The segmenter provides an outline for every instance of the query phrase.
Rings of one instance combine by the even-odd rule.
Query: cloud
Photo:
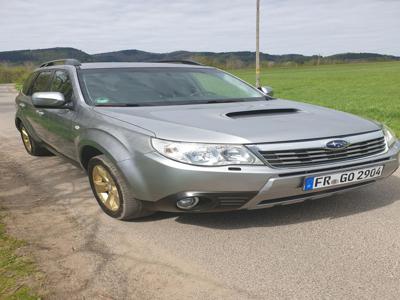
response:
[[[94,53],[124,49],[138,49],[157,52],[181,50],[204,51],[222,51],[253,50],[255,34],[255,0],[246,1],[240,0],[149,0],[145,1],[129,0],[83,0],[56,1],[52,0],[18,1],[0,0],[0,51],[19,49],[65,46],[75,47],[90,53]],[[400,1],[392,0],[318,0],[262,0],[261,29],[261,48],[263,52],[276,53],[331,54],[341,52],[375,52],[400,55],[400,19],[398,15],[400,8]]]

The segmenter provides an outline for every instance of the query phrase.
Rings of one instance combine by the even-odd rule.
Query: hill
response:
[[[92,56],[80,50],[74,48],[64,47],[57,47],[55,48],[42,49],[28,50],[20,50],[12,51],[0,52],[0,62],[5,62],[13,64],[20,64],[29,63],[38,64],[42,62],[64,58],[74,58],[78,59],[82,61],[90,61]]]
[[[213,52],[200,52],[178,51],[167,53],[155,53],[138,50],[125,50],[95,54],[89,54],[77,49],[68,47],[58,47],[54,48],[29,50],[23,50],[0,52],[0,63],[6,63],[14,65],[19,65],[29,63],[36,65],[43,62],[63,58],[74,58],[84,62],[92,62],[96,61],[103,62],[111,61],[124,62],[170,60],[196,60],[209,65],[214,65],[226,68],[240,68],[253,65],[254,61],[255,53],[250,51],[224,52],[217,53]],[[360,61],[379,61],[400,60],[400,57],[370,53],[346,53],[323,57],[314,56],[308,56],[297,54],[273,55],[261,53],[261,59],[264,63],[273,64],[317,64]]]

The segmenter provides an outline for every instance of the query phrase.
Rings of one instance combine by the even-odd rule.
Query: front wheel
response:
[[[129,220],[150,215],[153,213],[144,209],[143,204],[140,200],[135,199],[132,192],[123,176],[111,160],[104,155],[100,155],[90,159],[88,166],[88,174],[91,187],[95,197],[100,206],[105,213],[114,218],[122,220]]]

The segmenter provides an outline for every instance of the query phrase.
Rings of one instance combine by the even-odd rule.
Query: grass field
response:
[[[26,281],[34,280],[35,268],[32,262],[24,257],[16,253],[25,243],[21,241],[9,236],[5,233],[4,226],[1,222],[1,215],[0,217],[0,299],[31,300],[40,298],[35,296],[28,286]]]
[[[400,62],[384,62],[380,63],[370,63],[331,65],[303,67],[279,68],[271,68],[262,71],[262,84],[272,86],[277,97],[312,103],[352,113],[383,122],[394,130],[399,138],[400,134]],[[253,84],[255,80],[254,70],[232,70],[231,72],[243,79]]]

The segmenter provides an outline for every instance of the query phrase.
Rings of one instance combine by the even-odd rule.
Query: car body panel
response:
[[[292,101],[276,99],[278,100],[230,103],[148,107],[126,107],[122,108],[102,107],[96,107],[95,110],[100,113],[150,130],[155,133],[157,137],[162,139],[192,142],[215,143],[231,143],[236,144],[280,142],[287,141],[324,138],[350,135],[379,130],[379,126],[375,123],[350,114],[316,106]],[[226,114],[241,112],[255,111],[270,110],[272,114],[255,115],[231,118]],[[298,111],[286,113],[278,113],[283,109],[292,109]],[[279,112],[274,114],[274,110]]]
[[[52,146],[55,150],[72,159],[76,159],[76,149],[74,144],[74,140],[77,135],[77,133],[73,130],[73,126],[78,116],[77,112],[71,109],[46,109],[42,108],[37,111],[38,118],[40,121],[42,133],[41,138],[45,143]]]

